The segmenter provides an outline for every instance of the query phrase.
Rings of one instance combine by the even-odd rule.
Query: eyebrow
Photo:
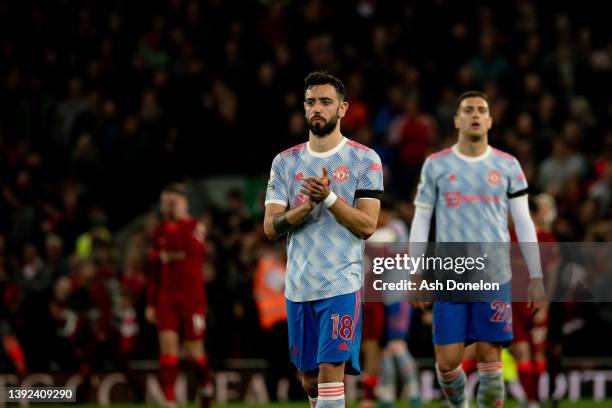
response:
[[[471,108],[476,109],[483,109],[488,110],[488,106],[483,105],[479,106],[473,105],[465,105],[463,109],[465,109],[463,110]]]
[[[324,101],[333,101],[333,99],[329,97],[327,97],[323,96],[325,97],[313,98],[315,97],[311,97],[304,99],[307,101],[312,101],[318,99]]]

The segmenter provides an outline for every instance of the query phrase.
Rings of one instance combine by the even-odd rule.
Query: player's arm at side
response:
[[[287,211],[287,207],[280,204],[270,203],[265,206],[264,226],[264,232],[267,238],[272,240],[280,237],[287,233],[291,229],[300,223],[303,219],[317,204],[308,199],[307,201],[300,205]]]
[[[531,218],[529,210],[527,191],[528,187],[526,179],[518,160],[514,159],[509,170],[508,194],[510,211],[521,250],[529,271],[530,281],[528,289],[528,306],[533,307],[536,311],[542,307],[545,296],[545,292],[542,277],[542,272],[538,242],[535,226]]]
[[[410,230],[409,241],[409,255],[412,257],[418,257],[425,254],[427,246],[433,213],[433,208],[431,207],[417,204],[415,206],[415,210]],[[413,292],[414,298],[409,299],[412,306],[423,310],[431,303],[430,302],[424,301],[418,292]],[[421,278],[421,270],[415,270],[410,280],[416,283],[417,287],[420,287]]]
[[[415,211],[411,225],[409,239],[409,255],[412,257],[419,257],[425,254],[427,250],[432,218],[437,200],[437,191],[433,163],[429,157],[424,163],[421,172],[414,203],[415,207]],[[425,298],[418,292],[412,292],[410,301],[413,306],[422,310],[429,306],[430,302],[422,300]],[[420,287],[421,276],[422,270],[417,270],[412,272],[411,280]]]
[[[156,323],[156,319],[155,306],[157,302],[159,291],[159,284],[161,269],[160,250],[155,243],[157,237],[156,233],[154,237],[154,242],[148,253],[147,272],[148,270],[147,289],[147,304],[145,312],[145,316],[146,320],[153,324]]]
[[[509,199],[509,205],[510,211],[521,250],[529,271],[530,281],[528,290],[529,306],[536,310],[542,307],[545,296],[545,292],[542,279],[542,272],[538,242],[535,226],[530,215],[527,194]]]
[[[350,230],[354,234],[364,240],[369,238],[376,230],[380,208],[380,200],[373,198],[359,198],[356,203],[356,207],[348,206],[343,200],[337,199],[329,209],[332,213],[338,222]]]

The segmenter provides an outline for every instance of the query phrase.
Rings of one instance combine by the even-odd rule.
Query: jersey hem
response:
[[[336,293],[328,295],[321,297],[312,298],[298,299],[296,298],[295,300],[290,298],[285,293],[285,298],[290,301],[296,303],[300,303],[314,301],[323,300],[352,293],[353,293],[363,288],[363,286],[359,286],[355,288],[350,288],[349,290],[345,291],[341,291],[340,293]]]

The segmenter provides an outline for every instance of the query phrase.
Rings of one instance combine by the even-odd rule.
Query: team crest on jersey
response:
[[[458,192],[446,192],[445,195],[446,203],[447,207],[456,207],[460,205],[461,199],[461,194]]]
[[[495,170],[490,170],[488,174],[488,180],[490,184],[496,185],[500,183],[501,179],[501,175],[499,171]]]
[[[348,180],[349,174],[349,170],[347,166],[341,165],[334,169],[333,174],[333,178],[338,182],[345,182]]]
[[[302,172],[298,172],[295,176],[295,178],[294,176],[295,181],[300,181],[304,178],[304,174]]]

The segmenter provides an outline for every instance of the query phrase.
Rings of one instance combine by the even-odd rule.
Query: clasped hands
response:
[[[324,166],[322,169],[322,176],[310,176],[302,178],[302,185],[300,192],[308,196],[313,204],[310,204],[313,206],[323,201],[327,198],[330,193],[330,189],[329,186],[330,182],[327,169]]]

